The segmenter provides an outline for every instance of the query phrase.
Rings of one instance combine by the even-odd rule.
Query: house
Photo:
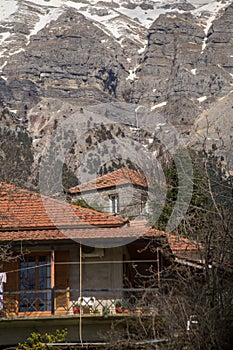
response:
[[[128,219],[65,203],[60,200],[48,197],[8,184],[0,183],[0,242],[2,257],[0,267],[0,276],[5,277],[0,284],[0,345],[13,345],[24,340],[35,329],[42,332],[64,328],[68,328],[68,341],[94,341],[99,340],[99,329],[104,334],[111,326],[111,322],[117,317],[128,316],[128,312],[119,311],[116,306],[117,301],[125,302],[132,313],[140,300],[145,307],[145,290],[152,298],[159,285],[160,281],[153,281],[153,287],[149,283],[151,279],[148,267],[152,266],[157,272],[172,263],[173,257],[172,249],[180,248],[187,252],[189,243],[180,241],[180,246],[174,238],[165,232],[149,229],[143,220],[130,222]],[[149,242],[153,249],[146,249]],[[197,246],[192,246],[193,251],[197,250]],[[12,341],[12,331],[15,335]]]
[[[98,206],[102,211],[111,214],[119,214],[124,217],[127,217],[131,219],[147,212],[148,208],[148,194],[150,190],[147,179],[144,174],[138,171],[123,167],[114,171],[69,189],[68,193],[72,201],[75,201],[83,199],[91,206]]]

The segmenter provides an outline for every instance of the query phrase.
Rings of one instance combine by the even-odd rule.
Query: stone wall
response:
[[[111,214],[110,196],[118,194],[119,200],[119,215],[132,219],[142,214],[148,197],[148,193],[147,189],[137,186],[130,185],[119,186],[101,190],[102,191],[92,191],[88,193],[77,194],[72,196],[72,201],[74,202],[82,199],[86,201],[86,203],[97,210],[103,211],[103,212]]]

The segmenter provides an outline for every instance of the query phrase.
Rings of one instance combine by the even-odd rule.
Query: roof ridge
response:
[[[111,187],[116,186],[120,184],[125,184],[129,182],[135,185],[138,185],[142,187],[148,187],[146,176],[140,171],[131,169],[127,167],[122,167],[118,169],[98,177],[85,182],[70,188],[69,188],[68,192],[72,194],[73,193],[78,193],[84,191],[89,191],[97,189]]]

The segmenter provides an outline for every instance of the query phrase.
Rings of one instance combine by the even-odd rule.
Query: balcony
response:
[[[155,307],[158,288],[153,288],[147,289],[143,288],[113,289],[85,289],[80,293],[80,289],[55,289],[54,288],[39,290],[26,290],[6,292],[1,294],[0,303],[0,317],[3,319],[19,319],[45,317],[59,317],[63,318],[88,317],[101,317],[106,318],[110,316],[115,317],[123,317],[142,315],[144,316],[158,313]]]

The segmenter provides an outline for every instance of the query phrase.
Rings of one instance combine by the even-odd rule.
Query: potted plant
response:
[[[73,306],[73,313],[76,314],[80,314],[81,310],[80,304],[79,303],[75,303]]]
[[[90,314],[90,307],[88,305],[84,305],[82,308],[84,314]]]
[[[141,303],[137,302],[135,306],[135,308],[134,312],[137,314],[142,314],[142,307]]]
[[[100,315],[100,311],[96,308],[95,307],[92,311],[92,314],[96,315]]]
[[[123,309],[122,311],[122,301],[118,299],[117,301],[116,299],[115,306],[116,313],[122,313]]]
[[[127,300],[123,300],[122,305],[122,311],[125,313],[129,313],[129,307],[127,302],[125,301]]]
[[[108,317],[110,313],[110,309],[106,306],[103,306],[103,317],[106,318]]]

